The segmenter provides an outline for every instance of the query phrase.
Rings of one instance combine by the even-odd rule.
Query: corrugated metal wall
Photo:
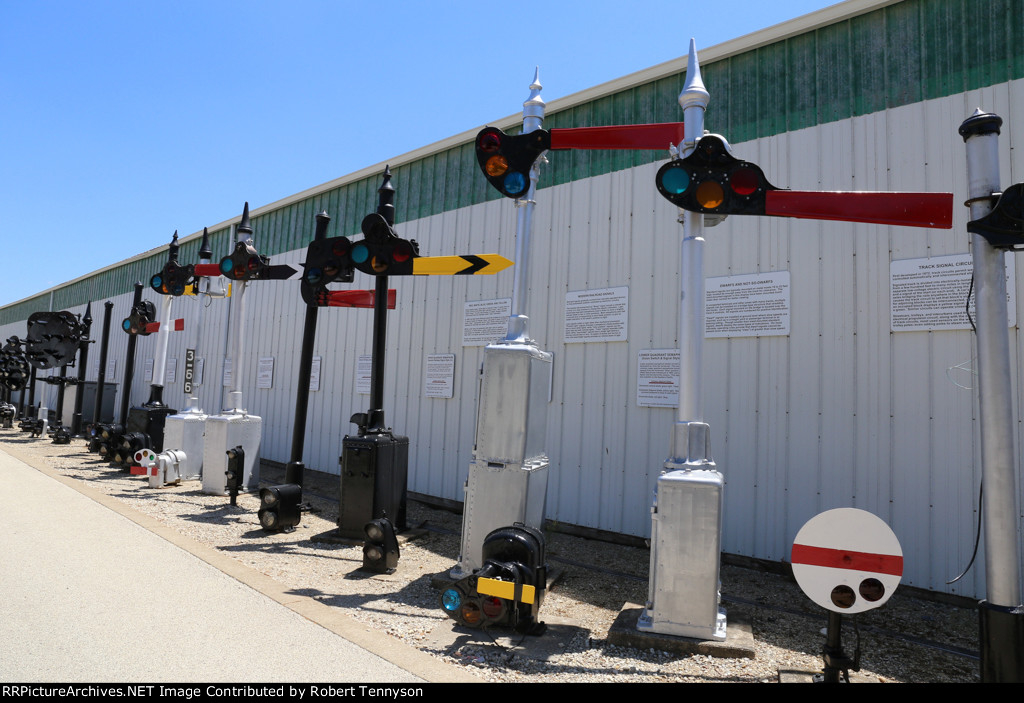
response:
[[[950,382],[945,370],[972,358],[973,342],[968,331],[889,332],[890,261],[967,252],[966,209],[958,207],[952,232],[737,216],[706,232],[706,276],[790,271],[791,329],[789,336],[708,339],[705,348],[705,393],[713,453],[727,480],[724,549],[733,553],[784,561],[796,531],[810,516],[832,507],[853,506],[873,511],[892,525],[906,550],[906,584],[978,597],[984,592],[981,569],[953,587],[944,584],[966,564],[972,549],[980,472],[975,394]],[[933,2],[904,2],[708,63],[702,70],[713,99],[706,126],[729,136],[739,157],[761,164],[773,184],[799,189],[920,190],[966,192],[964,149],[955,129],[978,105],[1003,116],[1003,183],[1023,180],[1019,125],[1024,107],[1024,3]],[[556,356],[549,424],[549,519],[635,535],[649,534],[651,492],[667,454],[674,410],[636,405],[638,351],[677,347],[680,230],[673,209],[652,187],[662,153],[550,153],[537,199],[528,309],[531,335]],[[461,346],[463,303],[511,296],[512,275],[393,279],[399,306],[390,316],[385,407],[389,425],[411,438],[410,490],[460,501],[473,445],[477,375],[483,348]],[[515,220],[513,204],[493,197],[478,173],[468,144],[393,167],[399,234],[419,241],[423,255],[495,252],[513,259]],[[263,457],[288,461],[302,311],[296,282],[262,282],[249,286],[245,405],[264,419]],[[312,394],[304,461],[312,468],[334,472],[350,414],[366,410],[369,397],[355,392],[357,356],[370,353],[371,310],[323,309],[314,353],[324,358],[320,391]],[[312,234],[314,214],[325,208],[333,218],[328,235],[357,233],[360,219],[375,207],[379,176],[369,176],[254,216],[255,244],[279,263],[298,263]],[[679,120],[680,72],[552,113],[547,127]],[[134,280],[147,280],[165,261],[160,250],[54,291],[52,308],[81,312],[90,296],[98,330],[104,294],[116,301],[112,353],[121,379],[125,342],[115,326],[127,314]],[[628,342],[563,344],[565,295],[573,290],[629,286]],[[207,359],[201,403],[208,410],[218,407],[228,303],[214,300],[205,317],[199,355]],[[426,398],[423,392],[425,356],[435,353],[456,354],[454,398]],[[0,338],[23,333],[26,313],[49,306],[47,294],[0,310]],[[139,344],[134,402],[149,395],[140,370],[156,348],[153,336]],[[258,358],[275,358],[273,389],[255,388]],[[188,332],[172,334],[169,355],[182,365]],[[173,317],[194,318],[196,300],[176,300]],[[164,395],[171,404],[183,405],[180,376]],[[214,234],[216,257],[227,252],[229,230]],[[191,238],[182,249],[182,261],[195,261],[198,241]],[[1016,362],[1024,350],[1016,327],[1011,331]],[[372,279],[357,273],[356,288],[372,288]],[[99,354],[90,352],[90,380]],[[1024,393],[1017,391],[1018,427]]]

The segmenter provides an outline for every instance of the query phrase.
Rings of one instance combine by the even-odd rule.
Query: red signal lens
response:
[[[742,167],[737,169],[730,174],[730,185],[733,191],[740,195],[748,195],[756,191],[760,184],[760,180],[759,175],[756,170],[748,167]]]
[[[410,244],[407,242],[403,241],[395,244],[392,253],[392,258],[394,262],[401,263],[409,260],[412,256],[412,250]]]
[[[256,271],[260,264],[258,257],[252,257],[247,261],[247,266],[250,271]]]
[[[335,256],[342,257],[348,255],[350,248],[350,241],[346,238],[341,238],[332,244],[332,251]]]
[[[480,151],[490,154],[495,153],[500,149],[501,144],[501,140],[498,134],[494,132],[487,132],[480,137],[477,146]]]
[[[482,603],[482,610],[484,615],[489,619],[494,619],[500,616],[504,609],[503,601],[496,597],[490,597],[484,599]]]

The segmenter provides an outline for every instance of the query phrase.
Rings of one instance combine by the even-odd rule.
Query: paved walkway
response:
[[[283,586],[204,545],[192,541],[79,482],[27,464],[0,449],[0,682],[381,682],[480,681],[461,671],[354,621],[335,608],[287,592]]]

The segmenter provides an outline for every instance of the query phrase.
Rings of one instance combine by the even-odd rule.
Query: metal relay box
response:
[[[227,495],[227,481],[226,473],[228,465],[227,451],[241,445],[245,453],[245,462],[243,478],[243,486],[246,491],[257,490],[259,482],[259,451],[261,439],[262,419],[257,416],[239,413],[238,414],[216,415],[208,417],[206,424],[206,433],[203,450],[202,489],[204,493],[219,495]]]
[[[720,565],[723,475],[712,469],[676,470],[663,473],[658,479],[656,499],[652,512],[651,559],[648,601],[637,625],[638,629],[673,635],[702,639],[725,640],[725,612],[720,607]]]
[[[543,530],[549,462],[545,449],[547,416],[552,374],[552,354],[527,343],[498,343],[486,346],[480,389],[475,450],[466,485],[459,563],[452,570],[452,577],[461,577],[482,566],[482,548],[485,537],[495,529],[521,523],[538,530]]]
[[[488,345],[485,349],[478,413],[474,456],[477,461],[521,466],[525,461],[547,455],[545,446],[548,402],[550,394],[552,366],[552,355],[530,344],[502,344]]]
[[[178,465],[178,480],[193,480],[201,478],[207,414],[199,412],[185,412],[166,417],[164,428],[164,449],[170,449],[181,450],[184,454],[184,458]],[[151,476],[149,484],[153,487],[159,477]]]

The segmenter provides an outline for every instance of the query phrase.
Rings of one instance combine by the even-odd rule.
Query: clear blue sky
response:
[[[547,102],[684,55],[691,35],[700,50],[835,4],[826,0],[604,1],[511,3],[308,0],[179,0],[159,2],[128,0],[0,0],[0,306],[167,243],[175,230],[185,236],[238,215],[245,200],[254,208],[520,111],[535,65],[539,65]]]

